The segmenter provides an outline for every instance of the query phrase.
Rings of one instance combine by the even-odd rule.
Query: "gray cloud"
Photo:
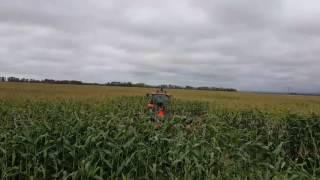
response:
[[[286,91],[289,85],[292,90],[306,92],[320,92],[319,72],[320,62],[320,3],[316,0],[311,0],[304,2],[297,0],[272,0],[268,1],[252,0],[215,0],[211,1],[203,0],[152,1],[148,0],[131,1],[127,0],[62,1],[54,0],[50,1],[36,0],[23,1],[19,0],[12,0],[0,2],[0,74],[7,75],[27,76],[33,78],[77,79],[85,81],[103,82],[116,80],[123,81],[144,82],[153,84],[168,83],[173,83],[181,85],[203,85],[232,87],[244,90]]]

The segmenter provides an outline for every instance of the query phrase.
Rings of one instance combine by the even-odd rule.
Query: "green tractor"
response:
[[[169,111],[170,107],[171,95],[170,95],[165,91],[161,88],[161,89],[149,94],[147,94],[148,100],[149,98],[148,107],[148,114],[152,120],[157,120],[165,118],[168,118],[170,115]]]

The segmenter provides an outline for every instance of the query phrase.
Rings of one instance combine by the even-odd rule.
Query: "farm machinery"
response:
[[[196,101],[190,101],[186,102],[179,100],[174,100],[170,94],[169,94],[161,88],[161,89],[156,91],[152,93],[147,94],[148,101],[147,108],[147,115],[151,121],[155,122],[155,128],[158,129],[162,127],[164,122],[170,122],[175,124],[179,122],[186,127],[190,127],[192,123],[201,122],[200,120],[207,114],[208,110],[208,103]]]
[[[161,88],[161,89],[149,94],[147,94],[147,96],[149,100],[147,107],[148,109],[148,114],[152,120],[157,120],[169,117],[170,116],[170,112],[169,111],[170,107],[171,95],[169,94]]]

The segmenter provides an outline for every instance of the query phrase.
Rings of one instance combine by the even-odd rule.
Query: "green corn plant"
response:
[[[320,140],[320,117],[316,114],[299,114],[291,112],[283,112],[277,115],[258,108],[231,110],[216,102],[174,99],[170,107],[173,117],[161,120],[162,126],[157,129],[146,113],[147,98],[138,96],[131,97],[109,97],[101,100],[59,99],[54,100],[38,99],[15,101],[0,99],[0,179],[320,179],[320,156],[319,152]]]

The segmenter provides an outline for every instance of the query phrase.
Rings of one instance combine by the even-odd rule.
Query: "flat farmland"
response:
[[[295,112],[316,113],[320,112],[320,96],[285,95],[256,93],[238,92],[208,91],[176,89],[171,89],[167,91],[178,99],[207,101],[219,107],[235,110],[240,109],[249,109],[256,108],[262,110],[273,112]],[[5,99],[19,100],[28,99],[42,100],[49,99],[53,100],[56,99],[70,99],[85,100],[100,101],[106,98],[124,96],[143,96],[155,90],[151,88],[123,87],[80,85],[39,84],[19,83],[0,83],[0,98]]]
[[[116,87],[73,85],[10,83],[0,83],[0,179],[320,179],[320,173],[320,96],[300,96],[235,92],[198,91],[194,90],[168,90],[174,97],[170,106],[171,117],[162,119],[157,122],[152,121],[147,114],[146,107],[148,100],[145,94],[155,90],[148,88]],[[161,128],[156,128],[155,123],[162,123]]]

